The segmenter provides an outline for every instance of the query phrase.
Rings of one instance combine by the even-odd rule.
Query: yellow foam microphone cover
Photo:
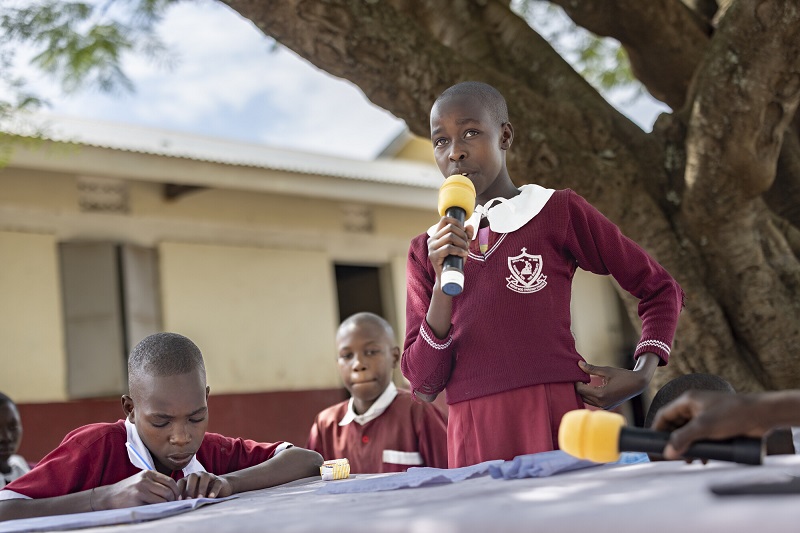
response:
[[[558,441],[560,449],[565,452],[578,458],[600,463],[617,461],[620,455],[619,448],[619,439],[621,428],[626,424],[623,416],[616,413],[605,411],[591,411],[587,409],[568,411],[563,417],[559,429]]]
[[[460,207],[466,212],[466,218],[469,218],[473,213],[476,196],[476,191],[474,185],[467,177],[460,175],[452,175],[445,180],[440,189],[438,200],[438,209],[440,216],[444,216],[448,208],[455,207]]]

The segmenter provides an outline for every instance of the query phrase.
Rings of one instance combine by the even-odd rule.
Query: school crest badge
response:
[[[526,252],[526,248],[521,248],[521,254],[508,258],[508,266],[512,276],[506,278],[508,288],[518,293],[525,294],[536,292],[540,290],[546,286],[546,276],[541,274],[543,263],[541,255],[531,255]]]

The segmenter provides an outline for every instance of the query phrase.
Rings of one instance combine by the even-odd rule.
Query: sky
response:
[[[404,122],[369,102],[360,89],[348,81],[333,77],[265,37],[253,24],[219,2],[201,0],[179,3],[170,9],[159,27],[159,33],[170,52],[171,62],[160,62],[135,55],[126,56],[122,67],[135,86],[135,92],[107,94],[91,89],[66,95],[53,80],[25,65],[30,53],[18,50],[16,67],[28,81],[35,92],[49,102],[48,113],[91,119],[127,123],[206,136],[359,159],[372,159],[405,128]],[[611,102],[647,131],[655,119],[666,107],[646,96],[633,100],[629,91],[610,96]]]

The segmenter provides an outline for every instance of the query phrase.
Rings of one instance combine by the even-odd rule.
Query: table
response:
[[[278,487],[241,494],[237,499],[205,507],[189,513],[146,523],[81,530],[108,533],[120,531],[162,532],[232,531],[241,532],[410,532],[414,533],[523,532],[657,533],[662,532],[795,532],[800,530],[800,495],[775,495],[718,497],[707,490],[710,484],[800,475],[800,456],[770,456],[764,466],[753,467],[721,462],[687,464],[679,461],[659,462],[626,466],[601,466],[539,479],[496,480],[486,476],[453,484],[361,494],[320,495],[313,492],[325,483],[317,479],[302,480]]]

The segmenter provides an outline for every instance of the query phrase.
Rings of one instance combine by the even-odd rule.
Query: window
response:
[[[160,331],[161,321],[158,293],[158,275],[157,256],[155,250],[138,246],[105,242],[66,242],[59,245],[60,267],[63,295],[67,364],[67,393],[72,398],[87,398],[121,394],[127,390],[127,355],[133,345],[149,334]]]
[[[338,301],[339,322],[358,312],[371,312],[383,317],[391,324],[395,323],[395,317],[391,305],[386,304],[391,301],[388,280],[388,269],[375,266],[364,266],[336,264],[335,271]]]

